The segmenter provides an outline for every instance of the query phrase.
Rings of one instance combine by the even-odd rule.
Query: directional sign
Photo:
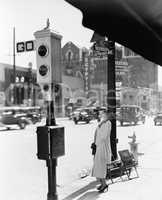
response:
[[[34,40],[29,40],[31,41],[19,42],[17,43],[16,46],[17,53],[21,53],[26,51],[29,52],[27,51],[31,51],[35,50],[35,44],[34,46],[35,42]]]
[[[34,41],[32,40],[30,41],[26,41],[25,44],[26,51],[33,51],[34,49]]]
[[[106,52],[109,50],[107,47],[99,46],[96,44],[94,44],[94,47],[93,47],[95,51]]]
[[[98,58],[105,57],[107,56],[107,52],[93,51],[93,56],[97,58],[98,56]]]
[[[20,42],[16,44],[16,48],[18,53],[26,51],[25,50],[25,43],[24,42]]]

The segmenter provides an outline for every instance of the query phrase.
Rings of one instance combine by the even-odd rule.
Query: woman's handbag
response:
[[[96,147],[97,147],[95,143],[92,143],[91,146],[92,151],[92,155],[95,155],[96,151]]]

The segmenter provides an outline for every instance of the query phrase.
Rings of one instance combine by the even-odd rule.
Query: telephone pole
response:
[[[16,101],[16,91],[15,84],[16,74],[16,70],[15,57],[16,57],[15,52],[15,26],[13,29],[13,85],[14,83],[13,92],[13,102],[15,105]]]

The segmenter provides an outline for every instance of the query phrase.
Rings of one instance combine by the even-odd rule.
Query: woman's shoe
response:
[[[106,189],[108,192],[108,185],[106,185],[102,187],[101,188],[99,191],[99,193],[101,193],[105,192]]]
[[[102,184],[98,186],[97,189],[98,190],[100,190],[102,188]]]

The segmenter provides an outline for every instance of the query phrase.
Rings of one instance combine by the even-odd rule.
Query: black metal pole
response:
[[[108,112],[113,113],[113,119],[111,120],[112,124],[111,139],[111,147],[113,156],[112,157],[113,161],[115,159],[117,159],[117,147],[116,130],[116,94],[116,86],[115,69],[115,42],[112,38],[108,38],[108,49],[109,47],[108,55],[108,59],[107,64],[108,62],[107,71],[107,108]]]
[[[51,159],[47,160],[46,164],[47,162],[48,172],[48,189],[47,200],[57,200],[58,198],[57,192],[56,189],[56,173],[57,159],[55,158],[56,159]]]
[[[55,158],[51,158],[50,156],[50,159],[46,161],[48,170],[48,189],[47,200],[56,200],[58,199],[56,185],[56,173],[57,159]],[[51,96],[52,100],[47,102],[47,111],[46,126],[56,126],[56,123],[54,109],[54,104],[55,100],[52,98],[55,98],[53,94],[54,90],[54,86],[55,85],[51,84]],[[50,147],[51,149],[51,145],[50,143]],[[50,151],[51,153],[51,150]]]
[[[46,126],[56,126],[56,122],[54,112],[54,101],[48,101],[47,104],[47,113],[46,122]]]

